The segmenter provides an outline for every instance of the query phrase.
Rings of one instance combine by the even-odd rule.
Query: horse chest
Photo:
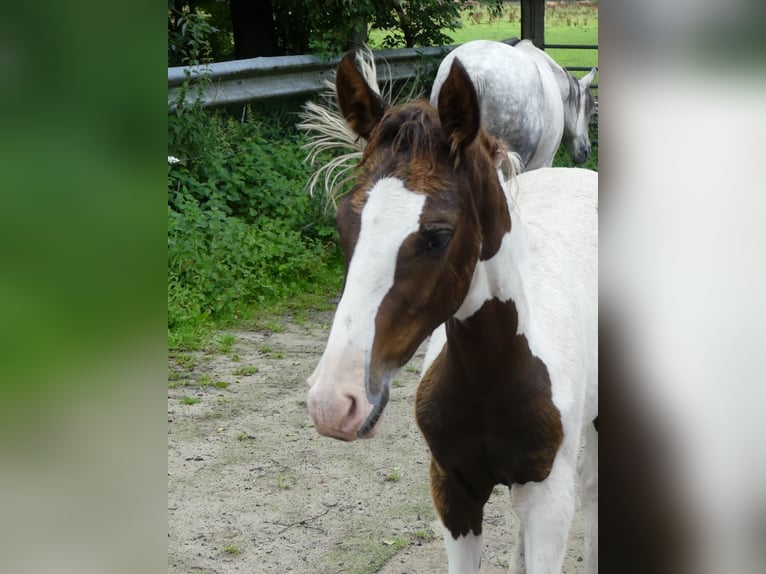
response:
[[[515,308],[510,308],[504,303],[496,302],[485,306],[476,316],[448,326],[448,342],[423,378],[416,397],[416,413],[418,424],[436,460],[445,471],[460,477],[461,482],[481,489],[499,483],[510,484],[544,480],[548,475],[563,437],[563,431],[560,413],[552,401],[550,381],[547,369],[540,359],[533,356],[523,335],[514,334],[515,324],[508,315],[515,315]],[[504,325],[506,336],[496,336],[494,320]]]

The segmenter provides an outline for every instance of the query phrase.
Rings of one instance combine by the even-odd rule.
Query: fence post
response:
[[[521,33],[522,39],[528,39],[532,41],[534,45],[541,49],[545,48],[544,26],[545,10],[545,0],[521,0]]]

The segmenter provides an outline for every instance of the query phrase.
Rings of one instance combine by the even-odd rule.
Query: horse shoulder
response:
[[[550,368],[554,401],[561,412],[566,428],[576,423],[585,400],[586,386],[594,384],[597,361],[598,300],[597,271],[598,260],[597,229],[597,173],[575,168],[550,168],[527,172],[518,176],[518,190],[515,197],[517,216],[512,222],[521,236],[519,243],[525,245],[522,253],[516,254],[519,277],[514,298],[524,299],[526,310],[520,317],[527,325],[530,348]]]

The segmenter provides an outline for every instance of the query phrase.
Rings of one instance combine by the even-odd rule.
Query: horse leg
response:
[[[510,567],[509,570],[510,574],[525,574],[524,553],[524,530],[522,524],[518,524],[516,540],[510,563]]]
[[[430,466],[431,492],[435,508],[441,520],[444,540],[447,554],[449,574],[478,574],[481,561],[483,507],[491,492],[491,488],[476,499],[466,496],[464,489],[459,488],[454,479],[445,472],[432,457]]]
[[[526,574],[560,574],[565,556],[568,535],[574,511],[574,461],[567,460],[559,453],[549,476],[543,482],[529,482],[523,485],[515,484],[512,489],[511,496],[523,530],[523,550]]]
[[[592,423],[585,428],[585,445],[584,452],[580,461],[579,474],[580,496],[583,505],[584,527],[584,565],[586,574],[594,574],[598,572],[598,432]]]

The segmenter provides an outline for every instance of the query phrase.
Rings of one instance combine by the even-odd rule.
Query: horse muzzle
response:
[[[309,414],[319,434],[346,441],[352,441],[358,438],[372,438],[377,432],[380,419],[388,399],[388,389],[385,385],[378,397],[369,396],[364,386],[324,380],[315,373],[308,380],[310,387],[307,404]]]

